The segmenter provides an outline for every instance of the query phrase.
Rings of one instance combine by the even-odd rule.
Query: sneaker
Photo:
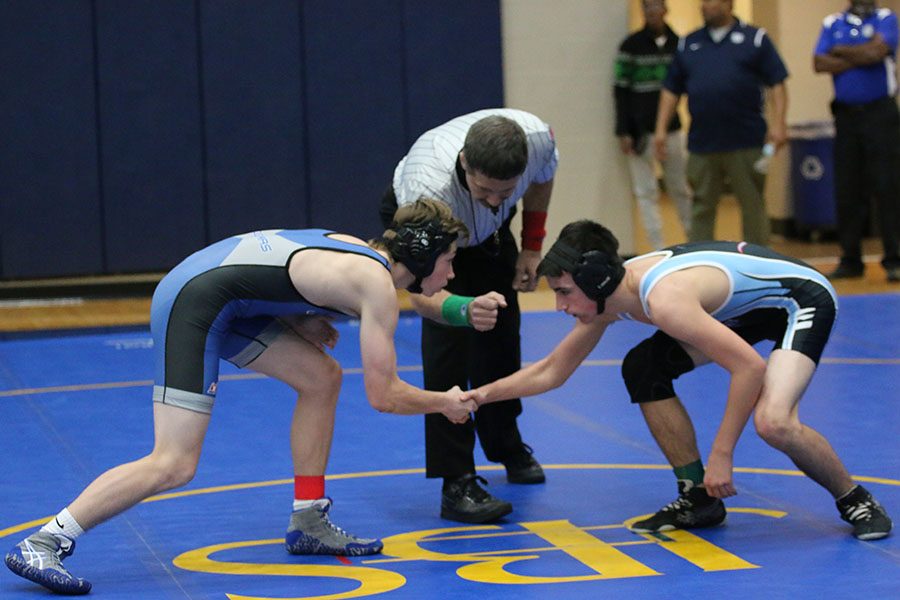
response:
[[[332,505],[331,498],[323,498],[314,501],[313,506],[292,512],[285,540],[285,547],[290,554],[301,555],[340,555],[357,556],[377,554],[383,549],[382,540],[361,538],[351,535],[332,523],[327,514]]]
[[[87,594],[91,589],[91,583],[83,579],[74,577],[62,566],[62,560],[73,553],[76,541],[63,535],[57,535],[41,531],[37,531],[12,548],[5,558],[6,565],[14,573],[59,594],[74,595]]]
[[[473,524],[492,522],[512,512],[512,505],[508,502],[495,498],[480,486],[479,482],[486,485],[487,481],[483,478],[472,473],[450,481],[445,480],[442,492],[441,511],[441,517],[450,520]]]
[[[727,514],[722,500],[710,497],[702,487],[696,487],[690,482],[679,480],[679,497],[652,516],[644,520],[633,523],[630,527],[632,531],[640,533],[650,533],[668,531],[678,529],[688,529],[718,526],[724,522]]]
[[[862,485],[857,485],[846,495],[835,502],[843,520],[853,525],[853,535],[858,539],[866,541],[880,539],[888,536],[892,528],[892,522],[884,509]]]
[[[894,266],[890,267],[886,267],[886,274],[888,282],[900,282],[900,266]]]
[[[864,265],[861,263],[854,263],[841,261],[834,271],[826,275],[829,280],[833,280],[855,278],[861,278],[864,274]]]
[[[529,445],[522,444],[521,451],[503,463],[506,469],[507,475],[507,482],[515,484],[536,484],[545,482],[545,475],[541,466],[533,456],[533,451]]]

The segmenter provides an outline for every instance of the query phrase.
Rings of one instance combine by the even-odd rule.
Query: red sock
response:
[[[294,498],[297,500],[314,500],[324,497],[324,475],[320,476],[294,476]]]

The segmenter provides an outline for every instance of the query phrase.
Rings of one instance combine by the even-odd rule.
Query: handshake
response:
[[[468,421],[472,412],[476,411],[480,405],[484,403],[485,399],[484,393],[478,388],[472,390],[464,391],[458,386],[454,387],[442,394],[443,406],[440,411],[447,419],[456,424],[462,424]]]

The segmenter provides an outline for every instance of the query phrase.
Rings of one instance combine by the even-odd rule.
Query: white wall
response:
[[[772,37],[789,69],[790,75],[787,84],[789,101],[787,120],[789,124],[813,120],[830,119],[829,103],[833,94],[831,77],[824,74],[816,74],[813,70],[813,51],[821,29],[823,19],[829,14],[845,9],[848,4],[847,0],[806,0],[802,2],[780,0],[776,5],[776,14],[767,17],[765,25],[772,30]],[[778,25],[769,25],[774,18]]]
[[[675,32],[683,35],[703,25],[700,7],[700,0],[667,0],[668,15],[666,19]],[[735,15],[746,21],[753,21],[753,3],[759,0],[733,0],[733,10]],[[641,11],[641,0],[629,0],[631,29],[635,29],[644,25]],[[793,0],[800,3],[805,0]]]
[[[622,253],[633,252],[632,198],[625,163],[614,136],[614,111],[612,101],[613,66],[618,45],[628,31],[628,4],[619,0],[502,0],[505,102],[507,106],[524,109],[539,116],[553,127],[560,152],[560,161],[549,212],[547,249],[564,225],[579,218],[589,218],[607,225],[620,239]],[[520,226],[516,223],[512,229],[517,232]]]

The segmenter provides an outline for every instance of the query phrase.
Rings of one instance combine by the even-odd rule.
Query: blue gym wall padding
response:
[[[166,271],[194,250],[231,234],[260,228],[321,226],[368,237],[380,234],[376,207],[397,162],[420,133],[458,114],[503,104],[499,0],[259,0],[251,3],[241,0],[8,0],[0,4],[0,132],[0,279]]]

